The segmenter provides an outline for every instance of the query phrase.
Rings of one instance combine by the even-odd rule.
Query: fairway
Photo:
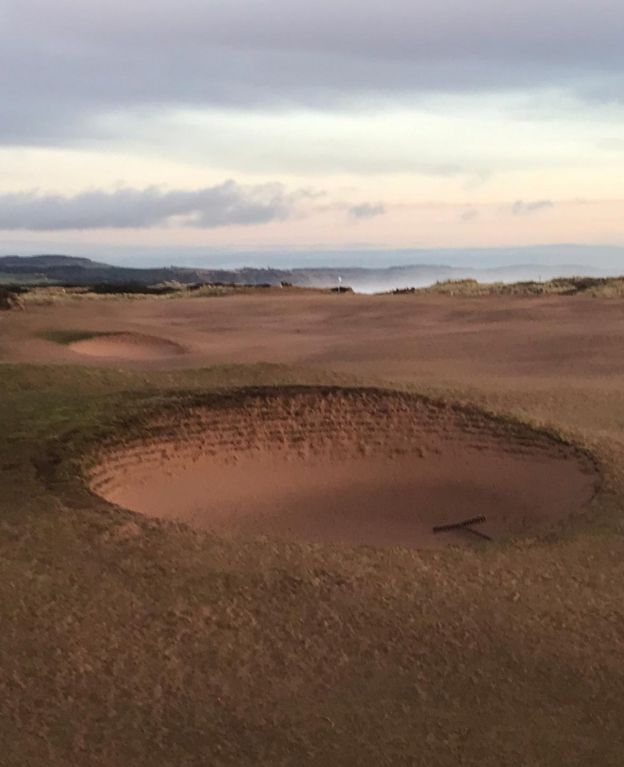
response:
[[[620,299],[396,296],[372,297],[319,294],[300,297],[268,295],[186,299],[90,300],[2,313],[0,560],[0,729],[3,734],[3,766],[205,765],[554,765],[621,765],[624,712],[624,618],[622,613],[624,469],[623,316]],[[71,346],[98,332],[141,334],[184,346],[185,352],[158,359],[79,355]],[[487,540],[461,530],[435,535],[432,527],[474,516],[485,508]]]

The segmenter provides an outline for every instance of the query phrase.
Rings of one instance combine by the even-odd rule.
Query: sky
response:
[[[164,249],[247,250],[296,249],[313,250],[477,248],[551,244],[624,245],[624,45],[624,4],[619,0],[374,0],[106,0],[2,0],[0,7],[0,252],[73,252],[77,255],[118,249],[148,256]]]

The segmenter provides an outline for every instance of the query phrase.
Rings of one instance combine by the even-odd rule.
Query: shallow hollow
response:
[[[580,510],[593,496],[598,478],[591,458],[581,450],[537,429],[489,417],[475,410],[435,403],[408,394],[376,390],[296,388],[245,391],[163,414],[146,425],[139,436],[103,449],[90,476],[91,489],[110,502],[148,516],[180,521],[222,535],[275,537],[309,542],[424,547],[480,541],[475,530],[494,540],[528,533]],[[486,517],[482,524],[436,534],[432,528],[474,517]]]
[[[101,332],[70,343],[69,347],[72,351],[82,355],[104,358],[114,358],[132,360],[155,360],[162,359],[183,354],[185,350],[181,345],[167,339],[139,333],[123,332]]]

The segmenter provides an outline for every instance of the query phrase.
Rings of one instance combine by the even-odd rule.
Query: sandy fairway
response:
[[[102,365],[155,368],[193,368],[211,364],[268,362],[304,365],[410,382],[468,380],[494,388],[528,378],[553,379],[559,383],[601,377],[606,382],[624,374],[624,311],[622,301],[579,297],[527,298],[520,297],[454,298],[435,296],[374,296],[307,294],[247,295],[202,299],[88,300],[29,307],[23,312],[3,312],[0,318],[0,361],[72,363]],[[119,333],[124,335],[85,341],[71,348],[39,337],[50,330]],[[186,352],[178,355],[169,344],[176,344]]]
[[[466,530],[434,535],[432,527],[483,515],[487,520],[474,528],[494,539],[523,534],[581,509],[592,496],[596,480],[591,463],[583,454],[537,431],[487,419],[475,412],[435,404],[397,393],[320,390],[254,393],[166,418],[145,427],[146,438],[123,444],[106,452],[91,479],[93,490],[111,502],[150,516],[177,520],[221,534],[251,536],[259,534],[311,542],[426,547],[484,541]]]

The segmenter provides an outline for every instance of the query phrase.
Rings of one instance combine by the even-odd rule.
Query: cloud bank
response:
[[[509,89],[558,88],[598,100],[623,100],[624,47],[621,43],[624,7],[620,0],[599,0],[583,3],[566,0],[526,0],[522,3],[496,0],[439,0],[434,3],[392,0],[380,4],[377,0],[231,0],[135,0],[131,3],[112,0],[97,6],[77,0],[4,0],[0,9],[0,65],[5,76],[0,79],[0,142],[11,143],[41,143],[107,135],[97,122],[103,115],[143,110],[220,108],[278,110],[310,106],[321,109],[376,105],[381,101],[405,102],[429,93],[469,93]]]
[[[380,203],[363,203],[351,206],[348,210],[349,215],[354,219],[359,220],[368,220],[385,214],[386,210],[385,206]]]
[[[154,187],[143,189],[124,188],[113,191],[92,190],[71,196],[33,192],[8,194],[0,194],[0,230],[49,231],[103,229],[147,228],[175,223],[190,226],[207,228],[256,225],[292,218],[298,214],[300,204],[314,195],[304,190],[289,192],[280,184],[265,184],[254,186],[242,186],[231,180],[218,185],[190,191],[182,190],[165,191]]]
[[[545,210],[550,209],[554,207],[554,203],[549,200],[523,201],[518,199],[512,206],[511,210],[513,215],[518,216],[524,216],[533,214]]]

